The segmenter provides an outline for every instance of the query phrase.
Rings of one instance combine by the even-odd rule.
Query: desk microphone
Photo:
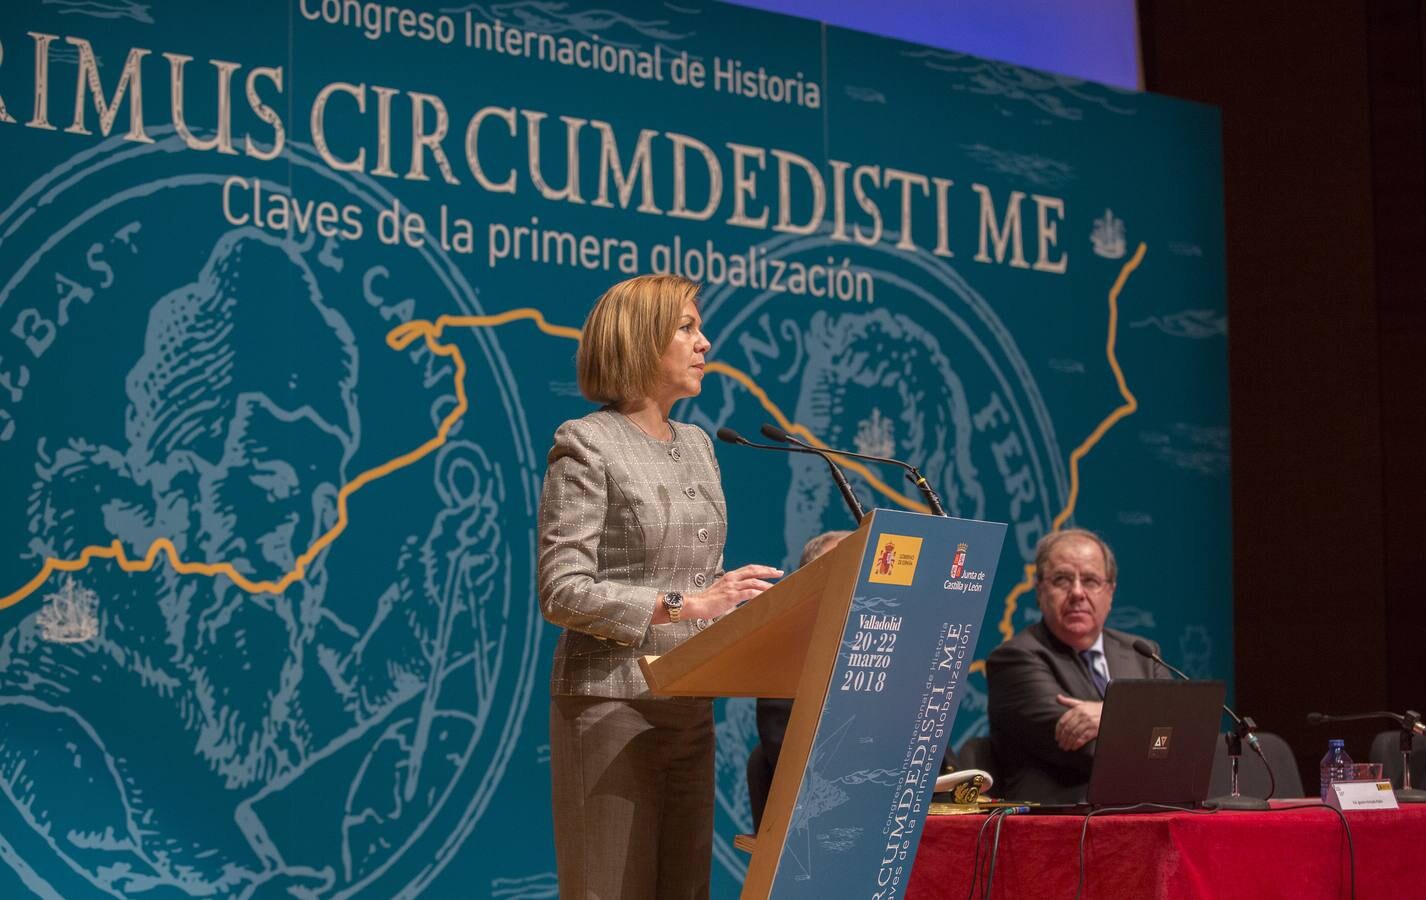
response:
[[[916,467],[903,461],[888,457],[883,457],[829,448],[826,452],[842,456],[899,466],[907,471],[907,477],[919,490],[932,514],[939,516],[947,516],[938,496],[928,481]],[[770,424],[764,424],[760,430],[765,437],[780,443],[789,443],[816,452],[823,452],[782,429]]]
[[[1426,735],[1426,726],[1419,711],[1407,710],[1405,715],[1384,711],[1342,715],[1326,715],[1317,712],[1309,713],[1306,718],[1308,723],[1314,725],[1337,722],[1384,719],[1396,722],[1400,729],[1399,747],[1402,769],[1402,786],[1394,792],[1399,803],[1426,803],[1426,791],[1412,787],[1410,762],[1414,748],[1413,735]]]
[[[1263,762],[1268,771],[1272,788],[1269,794],[1275,793],[1275,775],[1255,733],[1257,726],[1252,717],[1241,717],[1225,704],[1221,707],[1234,722],[1234,727],[1227,737],[1231,774],[1231,794],[1224,797],[1211,798],[1205,805],[1227,810],[1262,810],[1270,808],[1264,800],[1239,794],[1238,779],[1242,744],[1245,740]],[[1184,681],[1192,680],[1189,676],[1163,659],[1148,641],[1141,638],[1133,642],[1133,649],[1141,655],[1154,661]]]
[[[855,522],[860,523],[865,515],[863,508],[854,493],[845,475],[828,454],[814,447],[796,446],[785,446],[760,444],[749,441],[731,428],[723,427],[717,430],[716,435],[720,440],[729,443],[758,449],[788,452],[811,453],[820,456],[827,462],[832,476]]]

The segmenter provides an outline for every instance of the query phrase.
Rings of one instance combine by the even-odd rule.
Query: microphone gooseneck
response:
[[[1308,724],[1316,725],[1340,722],[1385,719],[1395,722],[1398,726],[1419,735],[1426,735],[1426,727],[1419,712],[1408,710],[1406,715],[1388,711],[1376,711],[1354,714],[1333,715],[1316,712],[1309,713],[1306,717]]]
[[[1260,756],[1263,752],[1254,731],[1256,724],[1250,719],[1246,720],[1238,715],[1233,709],[1224,704],[1222,708],[1233,721],[1242,738],[1247,741]],[[1168,670],[1183,680],[1192,680],[1189,676],[1163,659],[1153,648],[1147,640],[1140,638],[1133,642],[1133,649],[1141,655],[1154,661]]]
[[[899,466],[907,471],[907,477],[917,488],[925,500],[931,514],[939,516],[947,516],[938,496],[928,481],[915,466],[897,459],[853,452],[829,447],[826,452],[847,457]],[[820,450],[784,430],[771,424],[764,424],[760,430],[765,437],[778,442],[791,444],[815,451]]]
[[[1245,740],[1264,764],[1270,779],[1269,799],[1275,794],[1276,783],[1271,764],[1256,734],[1257,724],[1251,717],[1241,717],[1231,708],[1223,703],[1222,708],[1234,723],[1234,728],[1226,737],[1230,762],[1230,792],[1228,796],[1210,799],[1206,805],[1217,809],[1238,810],[1261,810],[1269,808],[1266,800],[1240,795],[1238,787],[1239,762],[1242,744]],[[1183,680],[1192,681],[1190,677],[1164,660],[1147,640],[1140,638],[1133,642],[1132,647],[1139,654],[1154,661]]]
[[[1182,680],[1192,680],[1189,676],[1166,661],[1156,652],[1147,640],[1140,638],[1133,642],[1133,649],[1141,655],[1154,661],[1170,671]]]
[[[761,444],[749,441],[731,428],[724,427],[717,429],[716,436],[722,441],[752,448],[785,452],[811,453],[820,456],[828,465],[832,476],[855,522],[859,524],[865,516],[864,509],[856,497],[845,475],[829,455],[816,448],[810,447],[773,445]]]
[[[1412,784],[1410,760],[1415,748],[1414,735],[1426,735],[1426,725],[1420,712],[1408,709],[1404,715],[1388,711],[1376,711],[1356,714],[1334,715],[1312,712],[1306,716],[1306,721],[1312,725],[1340,722],[1385,719],[1395,722],[1399,729],[1399,750],[1401,761],[1402,784],[1394,793],[1399,803],[1426,803],[1426,790],[1413,788]]]

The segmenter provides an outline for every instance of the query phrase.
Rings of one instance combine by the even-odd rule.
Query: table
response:
[[[1184,900],[1203,898],[1350,898],[1348,842],[1337,814],[1313,801],[1289,801],[1266,812],[1164,812],[1097,815],[1090,819],[1086,844],[1085,897]],[[1025,815],[1008,817],[1003,824],[992,894],[993,898],[1074,898],[1079,871],[1078,851],[1084,816]],[[1426,804],[1404,805],[1398,811],[1346,812],[1355,848],[1357,898],[1426,898],[1426,877],[1421,866],[1426,855]],[[970,889],[977,834],[986,818],[982,815],[928,817],[906,894],[907,900],[964,899]],[[982,846],[983,863],[991,845],[992,822]],[[977,896],[985,888],[984,864]]]

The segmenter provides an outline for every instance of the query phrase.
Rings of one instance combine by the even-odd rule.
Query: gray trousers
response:
[[[627,700],[577,696],[556,696],[552,698],[550,724],[554,830],[560,898],[570,900],[707,900],[709,893],[715,796],[715,743],[711,700],[699,699]]]

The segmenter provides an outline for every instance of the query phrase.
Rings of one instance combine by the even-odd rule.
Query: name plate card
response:
[[[1398,806],[1391,783],[1384,780],[1379,781],[1346,781],[1333,783],[1327,797],[1327,804],[1343,811],[1396,810]]]

